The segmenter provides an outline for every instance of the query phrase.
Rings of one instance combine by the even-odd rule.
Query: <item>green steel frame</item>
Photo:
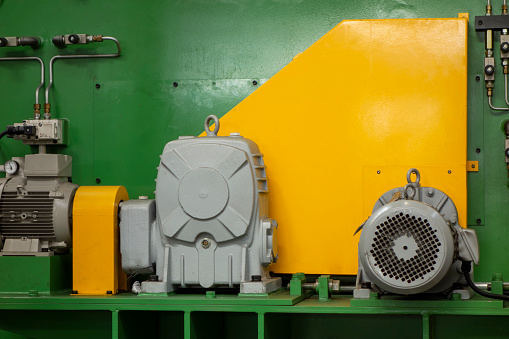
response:
[[[73,156],[73,181],[82,185],[125,185],[132,197],[153,194],[158,157],[165,143],[182,135],[198,135],[206,115],[223,115],[304,50],[343,19],[371,19],[429,17],[457,17],[458,13],[470,12],[468,92],[468,160],[479,160],[479,171],[468,174],[468,224],[477,230],[481,249],[481,264],[476,270],[476,281],[489,281],[494,271],[509,276],[509,207],[508,181],[504,153],[503,125],[508,116],[487,109],[483,76],[484,36],[473,29],[473,17],[485,13],[485,0],[380,0],[315,0],[230,0],[159,1],[141,2],[132,0],[38,1],[0,0],[0,36],[38,35],[43,39],[43,48],[33,51],[27,47],[0,52],[0,56],[39,56],[47,62],[55,53],[108,52],[114,48],[106,43],[58,51],[50,42],[53,35],[71,33],[103,34],[118,37],[124,50],[119,59],[60,60],[55,63],[55,83],[52,93],[53,117],[69,119],[69,146],[52,149]],[[97,298],[68,296],[63,294],[43,295],[62,288],[33,287],[20,286],[20,290],[32,289],[32,295],[3,295],[0,299],[0,337],[104,337],[247,338],[375,337],[509,337],[509,310],[478,296],[472,301],[394,303],[390,301],[361,306],[350,305],[350,296],[338,296],[323,302],[323,293],[302,301],[285,293],[256,298],[189,296],[151,297],[124,295]],[[1,119],[4,126],[31,117],[34,91],[38,81],[38,64],[31,62],[0,62]],[[36,150],[7,139],[0,142],[0,162]],[[494,104],[503,105],[502,74],[498,66]],[[11,292],[9,276],[9,268],[1,263],[3,292]],[[495,13],[500,13],[500,2],[493,4]],[[31,264],[20,264],[30,273]]]

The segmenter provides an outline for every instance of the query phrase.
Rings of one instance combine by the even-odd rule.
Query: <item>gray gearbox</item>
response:
[[[216,116],[208,116],[205,122],[206,137],[182,137],[165,145],[158,170],[155,200],[143,199],[126,201],[121,204],[120,219],[121,247],[123,269],[130,274],[137,273],[152,274],[151,279],[141,284],[141,291],[147,293],[165,293],[180,287],[191,288],[240,287],[240,293],[268,293],[281,287],[281,279],[269,277],[268,265],[277,260],[276,240],[277,222],[268,218],[268,196],[267,179],[263,157],[255,143],[235,133],[228,137],[218,137],[219,121]],[[209,131],[209,121],[215,120],[215,131]]]
[[[469,299],[471,295],[460,269],[462,261],[470,261],[478,264],[479,252],[476,234],[474,230],[463,228],[458,224],[458,214],[454,203],[443,191],[430,187],[421,187],[419,183],[420,175],[416,169],[410,169],[407,175],[407,186],[391,190],[382,195],[374,206],[372,214],[363,225],[359,245],[359,272],[357,278],[357,284],[354,294],[354,298],[369,298],[370,289],[380,292],[407,295],[423,293],[461,294],[462,299]],[[416,175],[416,182],[411,181],[412,172]]]

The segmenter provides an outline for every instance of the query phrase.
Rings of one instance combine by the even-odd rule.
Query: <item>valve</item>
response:
[[[55,46],[59,48],[63,48],[69,45],[86,44],[94,42],[102,42],[103,40],[102,35],[98,35],[76,34],[68,34],[66,35],[59,35],[52,37],[52,41]]]
[[[29,46],[33,48],[36,48],[40,46],[40,39],[36,37],[26,36],[27,37],[23,36],[24,37],[0,37],[0,47],[12,47],[25,46]]]

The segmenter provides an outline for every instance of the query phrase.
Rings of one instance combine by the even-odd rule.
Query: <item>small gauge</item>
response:
[[[16,173],[17,172],[19,168],[19,164],[15,161],[14,160],[10,160],[6,162],[4,166],[5,170],[6,173],[11,174],[11,175]]]

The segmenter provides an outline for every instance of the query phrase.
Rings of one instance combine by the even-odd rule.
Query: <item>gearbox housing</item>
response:
[[[129,274],[138,273],[152,274],[151,280],[141,283],[141,291],[148,293],[165,293],[180,287],[187,288],[240,287],[240,293],[268,293],[281,287],[281,279],[271,278],[268,271],[268,265],[277,260],[276,232],[278,223],[268,217],[268,195],[267,178],[262,154],[255,143],[236,134],[226,137],[217,136],[220,121],[214,116],[209,116],[205,123],[206,137],[182,137],[167,144],[162,153],[156,181],[155,199],[129,200],[121,204],[120,220],[122,264],[124,270]],[[208,124],[212,118],[215,122],[216,129],[210,132]]]

